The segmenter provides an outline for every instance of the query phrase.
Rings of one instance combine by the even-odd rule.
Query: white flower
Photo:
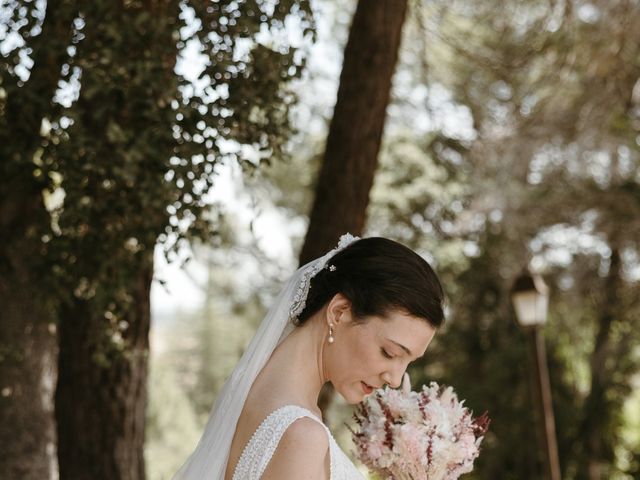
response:
[[[356,417],[360,426],[359,432],[353,432],[357,455],[372,471],[387,477],[392,476],[398,479],[411,478],[415,480],[454,480],[473,469],[473,462],[479,453],[479,446],[488,425],[488,417],[483,416],[476,425],[469,412],[451,387],[442,388],[433,382],[428,386],[423,386],[420,392],[412,392],[407,390],[405,381],[402,391],[388,388],[378,390],[361,404],[356,412]]]

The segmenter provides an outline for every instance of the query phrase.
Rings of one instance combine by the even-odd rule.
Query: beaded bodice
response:
[[[363,476],[338,445],[329,430],[317,416],[305,408],[295,405],[286,405],[277,409],[268,415],[254,433],[252,437],[245,447],[235,468],[232,480],[259,480],[262,475],[275,451],[282,436],[288,427],[296,420],[303,417],[310,417],[323,425],[329,437],[330,469],[330,480],[364,480]]]

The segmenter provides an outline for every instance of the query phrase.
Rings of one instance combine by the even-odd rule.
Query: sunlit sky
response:
[[[304,226],[298,222],[292,222],[275,208],[262,210],[257,214],[247,191],[243,189],[242,174],[238,166],[226,166],[216,175],[216,186],[211,194],[211,199],[224,204],[227,215],[232,216],[236,225],[245,231],[244,240],[249,244],[254,236],[260,248],[268,257],[281,264],[291,263],[294,256],[290,239],[294,235],[299,236]],[[163,286],[157,281],[152,282],[151,295],[152,316],[166,316],[177,310],[194,311],[201,307],[204,300],[203,290],[197,285],[205,285],[207,278],[207,270],[195,260],[190,262],[182,269],[178,260],[167,264],[162,251],[162,245],[157,245],[155,252],[155,263],[154,280],[161,279],[166,282]],[[256,265],[247,265],[244,274],[249,275],[255,273]],[[186,249],[182,253],[181,260],[191,254]]]

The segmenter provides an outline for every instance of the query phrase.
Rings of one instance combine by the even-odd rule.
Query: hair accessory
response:
[[[303,272],[302,278],[292,301],[290,309],[290,318],[295,319],[303,311],[306,305],[306,300],[310,286],[311,279],[326,267],[328,261],[337,253],[359,239],[360,238],[347,233],[341,236],[337,246],[318,261],[313,263],[308,269]]]
[[[328,271],[334,272],[332,271],[336,271],[336,266],[332,264],[333,265],[329,265],[328,269],[330,270]]]

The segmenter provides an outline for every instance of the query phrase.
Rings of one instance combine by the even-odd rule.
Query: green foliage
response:
[[[511,283],[525,263],[544,273],[552,289],[551,309],[545,333],[563,478],[583,478],[590,458],[585,448],[587,434],[597,431],[603,442],[599,460],[612,479],[637,474],[637,443],[629,433],[635,420],[623,407],[635,397],[639,367],[637,283],[639,229],[637,95],[638,68],[637,37],[617,25],[639,25],[639,13],[624,9],[624,2],[597,2],[588,7],[580,2],[557,2],[552,10],[547,2],[516,2],[437,2],[426,5],[417,2],[408,24],[383,149],[368,212],[368,235],[380,234],[401,240],[434,261],[448,294],[449,320],[423,359],[410,369],[415,383],[435,379],[453,384],[476,414],[488,409],[493,421],[474,475],[478,478],[538,478],[541,466],[528,365],[528,347],[524,336],[515,323],[508,293]],[[603,371],[592,361],[603,319],[612,304],[614,318],[603,355],[607,366]],[[612,249],[626,252],[621,279],[614,279],[609,269]],[[601,405],[588,404],[595,374],[605,379]],[[419,88],[426,86],[427,94],[428,128],[420,128],[419,117],[425,108]],[[615,302],[603,293],[612,282],[617,282]],[[457,127],[447,128],[442,116],[457,116]],[[290,189],[295,180],[283,175],[283,185]],[[589,426],[589,419],[600,417],[600,425]],[[436,103],[443,90],[451,95]],[[469,113],[470,133],[465,118],[460,111]]]
[[[170,261],[185,240],[198,238],[208,242],[217,230],[217,214],[211,213],[206,196],[213,185],[216,163],[235,160],[250,165],[243,152],[253,149],[260,159],[272,154],[283,158],[282,145],[292,132],[287,111],[296,98],[285,85],[300,76],[305,61],[303,52],[282,40],[286,21],[297,22],[304,36],[313,38],[313,20],[308,2],[279,2],[273,10],[267,2],[253,1],[203,3],[173,0],[165,2],[93,2],[87,7],[68,2],[42,4],[22,1],[7,2],[2,43],[19,39],[4,57],[0,83],[0,153],[2,157],[1,191],[7,193],[3,210],[12,214],[13,222],[3,232],[7,243],[18,242],[25,231],[42,244],[32,258],[53,297],[70,302],[74,296],[91,302],[98,316],[107,318],[116,334],[131,307],[134,296],[128,281],[151,256],[156,241],[163,243]],[[202,71],[196,83],[176,72],[176,64],[191,44],[196,46],[202,56]],[[25,202],[40,204],[41,220],[16,214]],[[48,213],[39,197],[43,192]],[[25,57],[34,60],[31,69]]]
[[[630,443],[622,438],[631,420],[621,407],[631,398],[640,365],[637,353],[637,295],[639,188],[637,126],[639,66],[635,36],[615,30],[616,21],[639,25],[639,13],[625,10],[622,2],[597,2],[588,8],[577,2],[559,2],[550,10],[547,2],[482,2],[434,2],[417,6],[409,35],[412,51],[404,55],[412,61],[402,72],[436,96],[442,88],[451,93],[449,112],[466,107],[471,114],[473,135],[460,135],[467,125],[461,116],[457,132],[438,127],[438,109],[430,115],[431,131],[386,128],[394,134],[388,136],[370,206],[369,234],[386,234],[402,240],[434,260],[449,296],[450,318],[423,361],[412,369],[417,382],[435,378],[453,384],[479,414],[487,408],[494,420],[477,468],[477,478],[535,478],[541,460],[532,454],[536,439],[528,382],[526,346],[510,312],[508,290],[519,269],[526,263],[545,273],[554,293],[546,336],[563,478],[585,478],[588,462],[599,462],[603,476],[623,476],[635,469]],[[411,82],[404,77],[406,92],[397,93],[396,105],[405,112],[414,111]],[[445,155],[424,138],[436,138],[445,145],[458,138],[454,154]],[[611,272],[611,255],[613,251],[626,251],[622,273]],[[589,435],[603,439],[595,451],[589,445]],[[453,158],[450,174],[445,167]]]

